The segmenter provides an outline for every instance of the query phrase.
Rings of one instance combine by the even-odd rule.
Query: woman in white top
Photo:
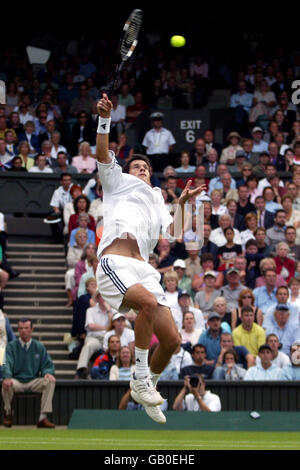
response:
[[[103,349],[107,351],[108,345],[108,341],[111,335],[116,335],[120,337],[121,346],[128,346],[134,353],[135,336],[134,331],[126,326],[126,319],[125,315],[117,312],[112,316],[110,324],[107,331],[104,336],[103,343]]]
[[[181,343],[183,344],[187,343],[191,343],[192,346],[197,343],[200,336],[203,331],[202,329],[196,329],[195,326],[195,321],[194,314],[188,311],[183,314],[183,322],[181,332],[180,330],[182,340]]]
[[[171,270],[172,271],[168,271],[164,274],[163,281],[165,288],[165,295],[170,306],[170,308],[180,310],[180,307],[178,301],[178,295],[179,293],[178,288],[178,284],[179,280],[178,275],[175,271]]]
[[[223,204],[221,204],[222,196],[222,191],[218,189],[214,189],[211,193],[212,209],[212,214],[215,215],[221,215],[229,213],[227,207]]]
[[[67,153],[67,149],[62,145],[60,144],[61,134],[58,130],[56,130],[52,132],[51,137],[52,148],[51,149],[51,157],[55,159],[57,159],[58,152],[62,152],[60,151]]]
[[[133,354],[131,350],[128,346],[122,346],[121,348],[115,364],[110,368],[109,376],[109,380],[125,380],[130,381],[131,376],[135,370],[134,359]]]

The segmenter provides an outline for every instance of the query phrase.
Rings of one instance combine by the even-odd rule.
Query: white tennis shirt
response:
[[[115,238],[127,238],[126,233],[131,234],[136,240],[142,257],[148,262],[150,254],[156,245],[162,231],[163,236],[167,237],[167,228],[174,221],[166,207],[160,188],[156,187],[153,188],[139,178],[130,174],[122,173],[122,169],[116,162],[115,156],[113,152],[109,151],[111,162],[106,164],[97,162],[98,171],[103,190],[103,232],[97,255],[100,258],[104,249],[112,243]]]

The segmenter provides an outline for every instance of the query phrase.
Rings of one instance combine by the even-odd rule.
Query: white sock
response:
[[[150,369],[150,373],[152,378],[153,385],[156,387],[157,384],[161,374],[159,373],[160,374],[153,373]]]
[[[148,348],[147,350],[138,348],[139,347],[135,347],[135,358],[136,362],[135,367],[135,376],[136,378],[140,378],[145,377],[149,375],[148,356]]]
[[[39,421],[41,421],[46,418],[47,418],[47,415],[45,413],[41,413],[39,419]]]

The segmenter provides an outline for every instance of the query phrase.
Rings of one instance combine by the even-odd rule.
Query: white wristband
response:
[[[103,118],[100,116],[99,116],[97,132],[99,134],[109,134],[110,130],[110,128],[111,118]]]

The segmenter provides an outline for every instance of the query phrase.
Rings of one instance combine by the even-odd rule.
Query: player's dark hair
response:
[[[125,173],[129,173],[131,163],[134,161],[139,160],[146,162],[150,171],[151,166],[150,161],[147,156],[140,154],[134,154],[129,161],[127,161],[123,168],[123,172]]]

